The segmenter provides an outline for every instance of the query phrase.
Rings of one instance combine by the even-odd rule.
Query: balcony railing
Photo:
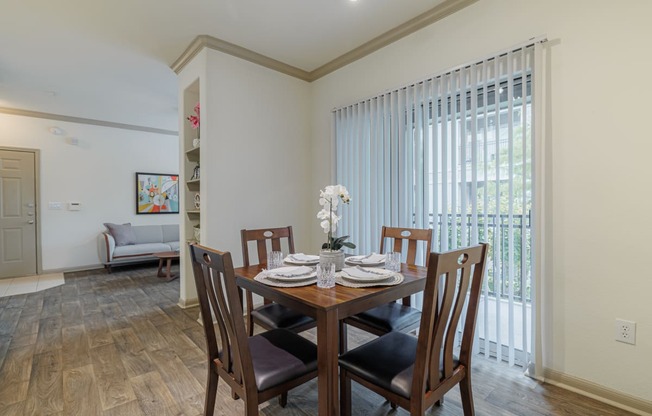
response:
[[[440,243],[444,225],[447,225],[448,247],[457,247],[462,240],[463,220],[465,226],[466,242],[471,243],[473,234],[477,233],[477,240],[489,242],[491,246],[488,255],[487,279],[489,284],[489,295],[495,297],[508,298],[510,281],[513,285],[514,301],[522,302],[524,296],[526,304],[531,301],[530,287],[531,269],[531,211],[527,215],[517,214],[488,214],[478,213],[475,222],[473,214],[456,214],[454,224],[451,220],[452,214],[437,214],[436,228],[431,213],[429,226],[433,229],[435,244],[435,249],[442,249],[436,245]],[[510,239],[512,248],[510,256]]]

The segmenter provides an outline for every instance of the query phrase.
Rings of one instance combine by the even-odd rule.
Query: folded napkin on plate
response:
[[[346,273],[348,276],[356,278],[378,278],[384,276],[388,277],[392,276],[395,272],[389,270],[376,268],[372,269],[368,269],[361,267],[352,267],[348,268],[343,268],[342,271]]]
[[[312,261],[319,260],[319,256],[315,255],[307,255],[303,253],[294,253],[296,254],[291,254],[287,256],[286,260],[302,262]]]
[[[383,254],[378,254],[372,253],[372,254],[365,257],[355,259],[356,262],[363,264],[376,264],[385,261],[385,255]]]
[[[279,277],[295,277],[304,276],[312,273],[313,269],[309,267],[305,266],[292,266],[290,267],[282,267],[266,271],[266,274],[270,277],[278,276]]]

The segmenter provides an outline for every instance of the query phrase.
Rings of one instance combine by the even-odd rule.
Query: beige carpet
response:
[[[58,286],[64,284],[64,278],[63,273],[54,273],[50,274],[45,274],[21,277],[14,278],[0,279],[0,297],[10,296],[36,292]]]

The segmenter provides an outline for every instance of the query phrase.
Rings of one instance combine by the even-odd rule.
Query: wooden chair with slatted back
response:
[[[392,302],[369,310],[345,319],[340,326],[340,351],[346,351],[347,337],[346,324],[350,325],[379,336],[392,331],[408,332],[418,327],[420,322],[421,314],[417,309],[411,307],[411,297],[404,297],[401,303]],[[432,229],[418,229],[382,226],[380,253],[391,251],[404,253],[403,247],[407,245],[406,264],[416,265],[417,242],[423,242],[426,265],[431,246],[432,234]],[[385,243],[387,239],[392,239],[393,243],[388,244],[389,250],[385,249]]]
[[[253,335],[255,323],[266,329],[284,328],[297,333],[316,327],[316,321],[312,318],[279,304],[273,303],[264,298],[264,305],[253,308],[253,297],[250,291],[246,291],[246,296],[248,323],[248,335]],[[258,264],[263,264],[267,263],[268,243],[271,243],[271,251],[282,251],[282,239],[286,239],[289,252],[287,254],[295,254],[292,226],[285,227],[260,229],[241,230],[241,240],[244,266],[248,267],[250,263],[249,242],[256,241]]]
[[[278,395],[281,405],[285,405],[288,391],[317,376],[317,348],[312,342],[290,331],[283,329],[277,329],[265,332],[248,338],[245,328],[239,290],[237,286],[230,252],[221,252],[195,244],[190,244],[190,252],[194,278],[197,290],[207,345],[208,371],[204,412],[204,416],[213,416],[219,379],[222,378],[231,388],[235,398],[240,398],[245,402],[245,416],[258,415],[258,405]]]
[[[351,415],[351,379],[409,411],[411,415],[424,415],[426,410],[443,399],[445,393],[459,384],[464,415],[473,416],[474,412],[471,379],[471,367],[472,349],[478,309],[484,275],[488,243],[456,250],[445,253],[430,253],[423,308],[418,338],[399,332],[392,332],[339,356],[341,416]],[[457,348],[458,330],[462,333],[458,356],[454,354]]]

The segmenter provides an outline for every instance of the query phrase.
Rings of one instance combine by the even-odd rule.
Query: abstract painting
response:
[[[179,176],[171,174],[148,173],[138,172],[136,175],[136,183],[137,193],[136,208],[137,214],[168,214],[179,213],[179,186],[178,182]]]

